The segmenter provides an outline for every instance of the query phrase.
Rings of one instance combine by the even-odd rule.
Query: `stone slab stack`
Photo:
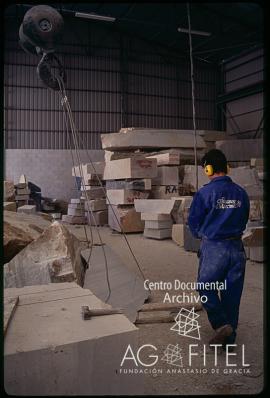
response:
[[[20,180],[19,178],[19,183],[15,185],[15,186],[16,191],[15,198],[17,205],[18,208],[22,206],[30,204],[29,203],[30,195],[30,191],[28,187],[28,183],[27,179],[25,175],[21,175]]]
[[[172,229],[173,223],[172,214],[177,212],[181,201],[176,198],[170,199],[161,199],[135,200],[134,204],[137,211],[141,213],[141,218],[145,223],[144,233],[144,237],[149,238],[157,239],[159,240],[171,238],[172,234]]]
[[[146,159],[144,156],[138,155],[132,157],[107,161],[105,165],[104,174],[104,180],[106,180],[107,199],[108,209],[108,223],[111,228],[118,232],[130,233],[135,232],[142,232],[144,228],[144,224],[141,219],[139,213],[137,213],[134,207],[134,200],[139,199],[145,199],[149,197],[151,186],[151,179],[157,176],[157,163],[156,159]]]
[[[106,202],[106,190],[104,185],[103,176],[105,164],[104,162],[93,162],[72,167],[72,175],[76,180],[77,188],[81,193],[81,198],[77,198],[71,199],[68,209],[68,214],[62,217],[62,220],[69,223],[76,224],[105,225],[108,223],[108,210]]]
[[[157,158],[158,171],[157,176],[152,181],[153,189],[152,187],[151,197],[155,199],[168,199],[179,195],[179,172],[178,167],[180,163],[180,156],[177,151],[173,152],[169,152],[150,156],[149,158]]]
[[[62,217],[62,221],[69,224],[78,224],[82,225],[87,223],[87,220],[85,216],[85,199],[83,198],[71,198],[69,205],[68,203],[68,208],[67,215],[63,215]]]

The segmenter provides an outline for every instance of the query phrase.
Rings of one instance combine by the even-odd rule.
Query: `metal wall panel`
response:
[[[258,137],[263,131],[264,99],[263,92],[242,97],[226,103],[226,118],[227,130],[229,134],[238,136],[240,138],[245,138],[254,137],[256,133]],[[224,68],[225,78],[225,91],[228,93],[233,92],[237,93],[237,91],[264,81],[264,56],[263,49],[257,49],[226,63]]]
[[[97,149],[101,148],[100,133],[118,131],[126,122],[128,127],[137,126],[159,128],[192,128],[192,113],[189,59],[165,61],[164,56],[145,43],[136,39],[128,39],[97,25],[94,26],[84,21],[70,21],[59,50],[58,54],[67,72],[67,80],[66,87],[80,139],[80,148]],[[69,142],[58,94],[42,86],[36,74],[38,58],[24,53],[17,43],[20,20],[15,24],[6,26],[4,65],[4,112],[5,144],[6,148],[39,149],[69,149]],[[216,108],[215,103],[217,94],[218,70],[212,66],[195,63],[195,88],[197,123],[198,129],[216,129]]]

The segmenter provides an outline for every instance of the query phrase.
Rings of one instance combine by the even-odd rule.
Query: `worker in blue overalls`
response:
[[[191,205],[188,222],[192,234],[197,238],[201,239],[200,249],[198,253],[199,261],[198,282],[226,282],[226,290],[198,290],[199,294],[207,296],[207,302],[203,305],[207,313],[210,324],[215,331],[214,337],[210,340],[208,344],[222,344],[224,349],[235,342],[239,313],[239,309],[244,280],[246,257],[241,237],[248,221],[250,204],[248,196],[245,190],[233,182],[227,174],[229,170],[226,157],[220,150],[214,149],[205,154],[201,164],[210,182],[206,184],[195,194]],[[233,346],[227,348],[232,350]]]

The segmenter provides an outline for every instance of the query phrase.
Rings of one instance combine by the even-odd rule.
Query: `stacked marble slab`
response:
[[[106,203],[106,191],[103,180],[104,166],[105,166],[104,162],[94,162],[92,163],[82,164],[72,168],[72,174],[76,179],[77,185],[81,194],[80,198],[71,199],[68,208],[68,214],[62,217],[62,221],[74,224],[85,224],[87,223],[91,225],[106,225],[108,222],[108,207]]]
[[[156,159],[148,159],[144,156],[139,155],[127,158],[112,160],[107,160],[105,164],[104,175],[104,179],[106,183],[108,211],[108,223],[112,230],[122,233],[129,233],[142,232],[144,228],[144,224],[141,219],[139,213],[137,213],[134,207],[134,200],[139,199],[145,199],[149,197],[151,186],[151,179],[157,175],[157,163]]]

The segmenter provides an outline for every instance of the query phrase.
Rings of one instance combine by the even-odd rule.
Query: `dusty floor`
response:
[[[140,345],[151,344],[157,347],[155,354],[159,355],[159,361],[154,368],[158,370],[154,373],[145,374],[145,394],[152,395],[213,394],[255,394],[260,392],[263,388],[263,264],[247,261],[245,284],[242,298],[238,331],[236,354],[229,357],[229,362],[238,366],[225,367],[226,356],[224,352],[217,356],[217,366],[214,366],[214,353],[206,349],[206,363],[204,367],[203,346],[213,334],[205,312],[200,310],[198,321],[200,326],[201,340],[196,340],[181,336],[170,329],[173,324],[169,323],[146,325],[139,325]],[[172,282],[176,279],[183,281],[196,281],[198,261],[196,254],[187,252],[180,248],[172,240],[158,241],[144,238],[141,234],[129,234],[128,239],[146,277],[152,281]],[[114,250],[130,269],[136,270],[136,266],[131,256],[123,237],[118,234],[114,234],[107,226],[101,229],[102,240]],[[160,360],[168,344],[179,344],[183,358],[183,367],[173,367],[165,362]],[[190,344],[198,344],[197,356],[192,357],[192,367],[188,367],[188,350]],[[166,291],[152,291],[151,301],[156,302],[162,301]],[[82,227],[69,226],[70,230],[83,241],[85,236]],[[173,368],[182,372],[174,374],[169,372]],[[183,373],[184,369],[188,370],[193,369],[194,373]],[[243,360],[242,349],[243,343],[245,347],[245,355]],[[145,351],[144,361],[149,360]],[[242,366],[243,361],[251,366]],[[99,242],[96,234],[94,242]],[[171,290],[170,295],[175,294]],[[179,290],[176,294],[182,294]]]

